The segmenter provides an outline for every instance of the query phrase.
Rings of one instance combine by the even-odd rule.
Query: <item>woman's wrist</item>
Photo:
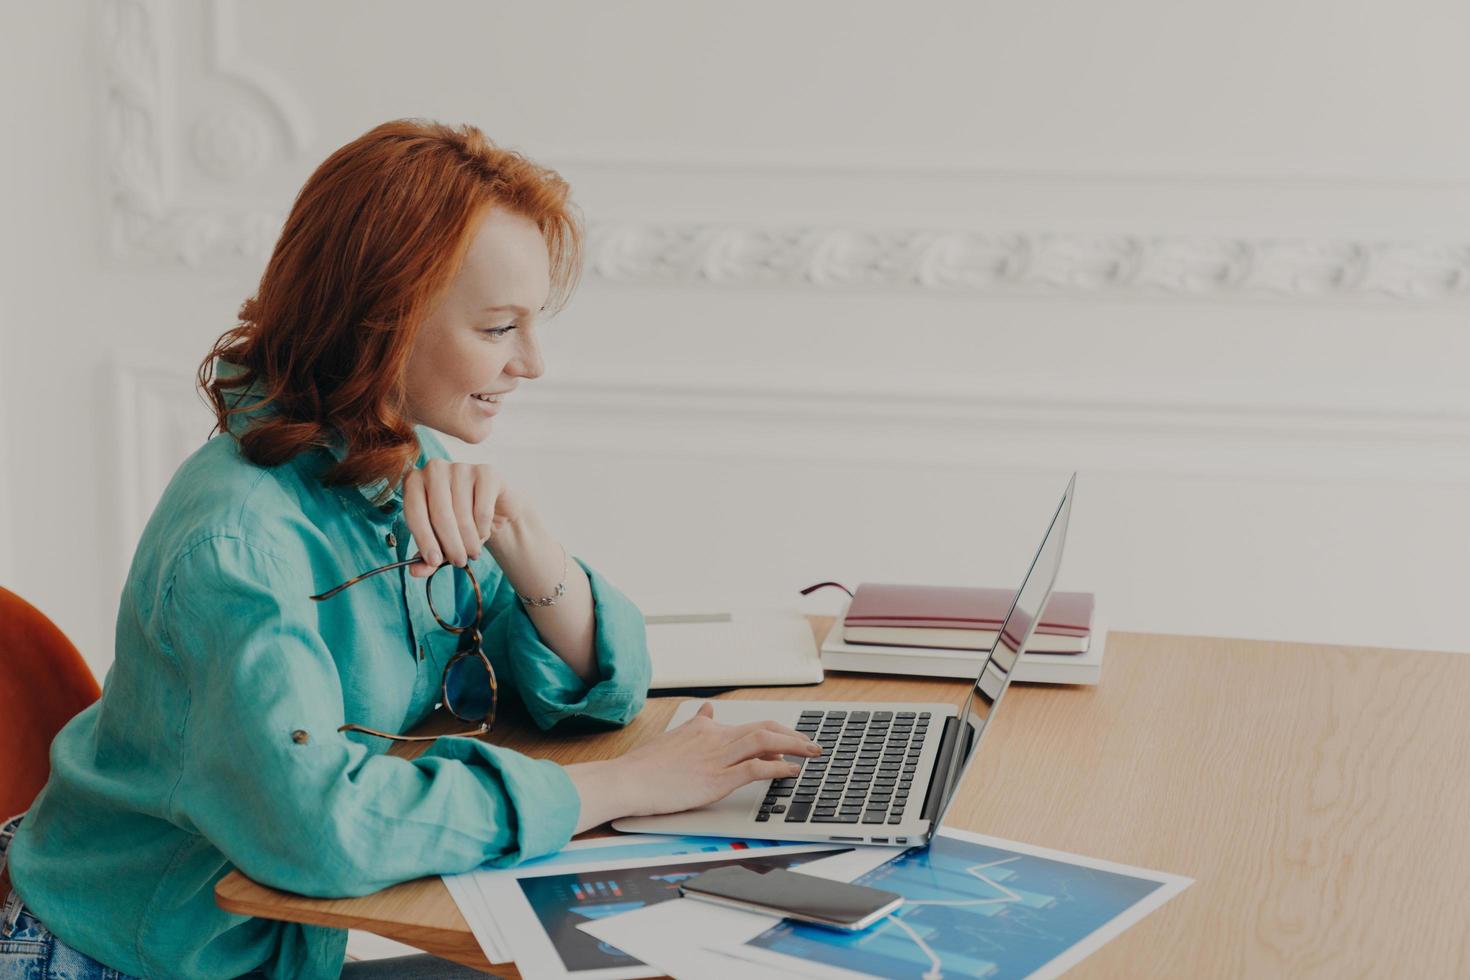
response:
[[[523,552],[529,547],[533,547],[536,541],[547,536],[547,531],[539,515],[529,506],[503,522],[493,532],[486,542],[499,561],[502,556],[513,557]]]
[[[623,816],[631,815],[633,811],[624,795],[634,782],[622,771],[626,766],[622,759],[615,759],[567,765],[564,768],[579,794],[580,810],[574,833],[579,833]]]
[[[529,512],[503,524],[487,541],[490,552],[519,594],[538,596],[551,594],[564,580],[569,559],[564,548],[551,536],[536,514]]]

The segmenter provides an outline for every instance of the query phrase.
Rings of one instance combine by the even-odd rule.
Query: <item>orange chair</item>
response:
[[[0,821],[28,809],[49,777],[49,748],[56,734],[71,718],[100,697],[100,688],[86,663],[71,642],[44,614],[10,591],[0,587],[0,718],[5,719],[3,744],[0,748]]]

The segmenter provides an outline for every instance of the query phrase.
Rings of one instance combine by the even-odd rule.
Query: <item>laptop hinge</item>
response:
[[[921,815],[922,819],[932,821],[936,818],[941,801],[942,790],[947,784],[948,776],[954,761],[957,738],[958,720],[955,716],[948,716],[945,721],[940,743]]]

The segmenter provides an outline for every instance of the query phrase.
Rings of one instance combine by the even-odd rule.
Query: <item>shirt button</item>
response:
[[[397,543],[396,537],[391,531],[386,536],[386,543],[389,548],[396,548]]]
[[[291,737],[296,744],[307,744],[310,739],[309,733],[307,731],[298,729],[293,732]]]

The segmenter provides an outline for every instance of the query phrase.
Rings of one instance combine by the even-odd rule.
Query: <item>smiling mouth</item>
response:
[[[471,398],[490,404],[499,404],[503,396],[499,395],[477,394],[471,394]]]

